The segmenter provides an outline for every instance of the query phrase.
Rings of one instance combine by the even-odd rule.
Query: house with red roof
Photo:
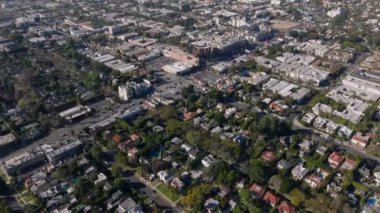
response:
[[[368,135],[364,135],[360,132],[357,132],[351,139],[351,143],[359,147],[364,149],[369,143],[370,137]]]
[[[269,151],[264,151],[262,154],[262,158],[265,162],[266,161],[270,162],[275,160],[276,158],[275,154],[273,153],[275,152]]]
[[[328,159],[328,163],[330,164],[330,167],[335,168],[336,168],[343,162],[344,158],[345,157],[339,154],[340,153],[333,151],[335,152],[331,153]]]
[[[358,163],[357,161],[347,158],[346,158],[344,162],[341,167],[341,169],[346,170],[353,170],[357,167]]]
[[[255,182],[250,188],[249,190],[253,195],[256,198],[262,198],[264,195],[266,191],[266,188],[262,186],[258,185]]]
[[[272,206],[273,207],[274,207],[280,202],[281,198],[278,196],[269,191],[264,195],[263,201],[268,204]]]
[[[280,205],[279,204],[278,209],[279,213],[294,213],[295,211],[295,207],[292,205],[287,201],[282,201]]]
[[[280,103],[280,101],[276,101],[269,104],[270,109],[277,111],[281,111],[280,112],[288,110],[289,107],[286,105]]]
[[[183,115],[183,117],[185,121],[193,119],[196,115],[196,113],[194,112],[185,112]]]

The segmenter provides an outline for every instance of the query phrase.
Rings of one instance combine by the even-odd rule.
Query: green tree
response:
[[[121,153],[117,153],[119,154],[116,154],[114,158],[118,165],[119,164],[121,166],[127,166],[128,164],[128,158],[125,154]]]
[[[250,191],[248,189],[244,188],[242,188],[239,192],[240,198],[242,201],[246,203],[250,201],[249,200],[251,199]]]
[[[89,71],[91,72],[87,72],[85,75],[83,82],[86,87],[91,89],[95,87],[100,82],[100,78],[98,74],[94,71]]]
[[[89,152],[91,156],[92,157],[96,160],[100,162],[104,157],[104,153],[101,148],[102,147],[97,146],[99,145],[94,145],[90,150]]]
[[[265,168],[263,163],[261,161],[257,160],[251,160],[250,162],[250,166],[249,175],[251,182],[256,182],[262,184],[266,182]]]
[[[185,196],[183,196],[180,202],[181,202],[181,204],[191,208],[192,207],[195,212],[200,211],[203,206],[203,204],[207,194],[210,192],[211,186],[206,184],[201,184],[192,188],[187,192]]]
[[[283,183],[283,179],[282,176],[278,175],[276,175],[272,176],[269,180],[269,186],[277,192],[279,192],[281,188]]]
[[[126,180],[121,177],[116,177],[118,178],[115,178],[113,182],[115,187],[125,192],[128,188],[128,182],[127,184]]]
[[[190,144],[194,145],[198,145],[202,143],[203,138],[201,132],[196,130],[191,130],[186,133],[186,139]]]
[[[304,193],[298,189],[294,189],[290,192],[289,196],[290,200],[293,205],[298,206],[306,200],[306,197]]]

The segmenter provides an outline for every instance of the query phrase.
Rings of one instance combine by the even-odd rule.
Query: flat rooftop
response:
[[[8,169],[10,169],[19,165],[27,161],[29,161],[37,157],[44,155],[44,152],[38,147],[36,148],[31,150],[23,153],[19,155],[4,162],[3,163],[4,167]]]
[[[82,145],[83,144],[80,140],[76,140],[76,141],[70,143],[51,152],[47,153],[47,157],[48,156],[51,158],[53,158],[61,154],[74,149]]]
[[[4,135],[0,136],[0,146],[9,144],[15,141],[16,141],[16,137],[12,134],[11,133]]]

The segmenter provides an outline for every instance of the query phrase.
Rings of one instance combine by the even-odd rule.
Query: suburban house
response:
[[[269,191],[264,195],[263,200],[264,202],[272,206],[273,207],[274,207],[280,202],[281,198],[278,196]]]
[[[346,158],[341,167],[341,169],[346,170],[353,170],[357,167],[358,163],[357,161],[347,158]]]
[[[324,155],[325,155],[328,149],[327,147],[323,146],[319,146],[316,151],[316,153],[317,153],[323,156]]]
[[[259,198],[263,197],[266,191],[265,187],[259,185],[258,186],[255,182],[250,188],[249,190],[255,198]]]
[[[161,181],[162,181],[166,184],[170,184],[168,183],[174,178],[174,174],[171,171],[167,170],[162,170],[158,172],[157,175]]]
[[[140,205],[141,204],[136,203],[132,198],[128,198],[126,199],[120,203],[116,211],[118,213],[143,213],[143,211]]]
[[[359,132],[357,132],[351,139],[351,143],[359,147],[364,149],[369,143],[369,139],[370,139],[368,135],[363,136],[363,134]]]
[[[284,159],[282,159],[278,162],[277,167],[278,169],[287,171],[288,170],[291,168],[292,164],[286,160]]]
[[[185,185],[178,177],[174,177],[171,182],[170,184],[171,186],[179,191],[182,191],[184,189]]]
[[[312,188],[319,188],[323,185],[323,181],[328,177],[330,173],[324,170],[318,169],[314,172],[314,173],[305,178],[304,181]]]
[[[287,201],[282,201],[280,205],[278,207],[278,212],[281,213],[294,213],[295,211],[295,207],[292,205]]]
[[[301,180],[306,176],[309,171],[307,168],[303,167],[303,165],[297,165],[297,166],[293,168],[291,174],[292,172],[292,177],[296,180]]]
[[[208,155],[204,157],[201,161],[202,165],[206,167],[207,169],[214,161],[215,163],[215,160],[213,156],[212,155]]]
[[[219,203],[220,205],[219,201],[216,200],[212,198],[209,198],[209,199],[205,201],[204,207],[207,212],[212,212],[218,209],[219,207]]]
[[[330,167],[335,168],[336,168],[343,162],[344,158],[343,156],[338,153],[334,151],[335,152],[331,153],[328,159],[328,163],[330,164]]]
[[[306,140],[304,140],[298,145],[300,149],[300,153],[299,156],[302,157],[306,154],[310,152],[314,144],[312,141]]]

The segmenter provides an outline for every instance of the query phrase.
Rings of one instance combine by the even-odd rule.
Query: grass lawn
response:
[[[161,181],[157,178],[155,178],[152,182],[151,180],[151,184],[154,186],[155,186],[161,183]]]
[[[169,199],[174,202],[178,200],[180,197],[176,191],[176,190],[169,187],[170,186],[165,186],[167,185],[163,183],[159,185],[155,188],[163,194]]]
[[[352,184],[356,189],[367,191],[368,189],[368,187],[362,184],[355,181],[353,181]]]
[[[132,169],[136,172],[134,173],[136,173],[141,176],[142,172],[142,168],[140,166]]]
[[[366,148],[366,152],[369,154],[373,155],[377,157],[380,157],[380,154],[379,150],[380,151],[379,147],[375,146],[377,145],[371,144]]]

